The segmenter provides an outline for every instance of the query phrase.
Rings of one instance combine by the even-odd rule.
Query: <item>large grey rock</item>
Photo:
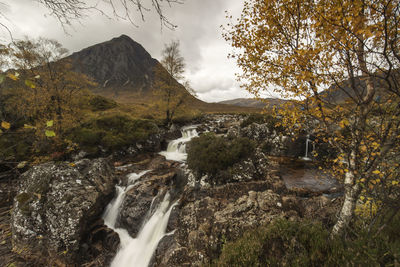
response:
[[[73,163],[58,163],[50,162],[33,167],[21,176],[21,185],[15,198],[11,224],[12,224],[12,238],[14,250],[23,257],[32,258],[49,265],[67,265],[78,262],[78,254],[83,237],[88,234],[90,226],[100,215],[104,207],[112,196],[114,187],[114,169],[106,159],[96,159],[91,161],[86,159]]]
[[[168,191],[178,183],[177,178],[176,170],[170,169],[166,172],[162,173],[156,171],[142,177],[140,182],[135,184],[126,194],[122,204],[119,218],[116,226],[126,229],[132,237],[135,237],[139,231],[145,218],[148,213],[151,206],[156,207],[159,202],[161,202],[166,192]]]
[[[272,135],[271,131],[269,129],[267,124],[261,124],[253,123],[248,126],[244,128],[241,129],[241,136],[244,137],[260,142],[265,140],[271,137]]]

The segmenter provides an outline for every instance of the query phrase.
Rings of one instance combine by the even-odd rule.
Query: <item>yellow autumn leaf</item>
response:
[[[25,80],[25,85],[33,89],[36,88],[36,85],[34,84],[35,83],[29,80]]]
[[[24,128],[27,129],[35,129],[37,128],[31,125],[25,124],[24,123]]]
[[[399,181],[392,181],[392,185],[398,185],[399,183]]]
[[[382,173],[378,170],[375,170],[371,173],[375,174],[379,174]]]
[[[46,130],[45,133],[46,136],[49,137],[55,137],[56,135],[54,131]]]
[[[11,125],[11,124],[5,121],[2,121],[1,123],[1,127],[7,130],[10,129]]]
[[[17,76],[13,74],[9,73],[8,72],[7,77],[15,81],[19,80],[18,79],[18,76]]]

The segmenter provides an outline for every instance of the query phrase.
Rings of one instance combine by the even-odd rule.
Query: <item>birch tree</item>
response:
[[[184,100],[187,95],[184,88],[178,81],[182,80],[185,69],[184,59],[181,55],[178,41],[172,41],[171,43],[165,46],[162,52],[162,56],[161,65],[156,67],[155,71],[156,79],[155,88],[156,86],[155,94],[160,97],[161,101],[162,109],[165,113],[166,124],[168,125],[172,124],[172,121],[177,110],[184,104]]]
[[[399,200],[399,178],[397,174],[399,166],[400,104],[400,6],[399,1],[385,0],[247,0],[240,18],[226,27],[224,37],[235,48],[233,55],[243,72],[238,78],[246,89],[257,96],[266,91],[270,91],[283,97],[294,99],[301,108],[293,108],[292,104],[286,108],[280,110],[283,116],[282,123],[294,130],[303,130],[306,125],[311,125],[318,142],[328,143],[339,152],[326,162],[336,177],[344,180],[345,191],[344,202],[336,223],[332,230],[332,235],[342,235],[353,218],[357,202],[375,201],[378,206],[384,204],[375,200],[377,188],[385,188],[386,197],[394,201]]]

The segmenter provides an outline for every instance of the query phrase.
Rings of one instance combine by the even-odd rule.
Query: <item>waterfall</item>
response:
[[[132,238],[126,229],[118,228],[115,227],[125,195],[139,180],[143,176],[151,170],[147,170],[139,173],[132,173],[128,175],[128,185],[124,187],[116,184],[116,195],[112,201],[107,206],[103,215],[104,223],[110,228],[117,232],[120,238],[120,246],[115,257],[111,263],[111,267],[147,267],[161,239],[167,234],[166,230],[171,212],[176,203],[171,205],[169,192],[166,193],[162,202],[154,209],[152,208],[155,197],[149,210],[147,215],[143,218],[144,220],[143,225],[136,238]],[[182,137],[169,143],[167,151],[159,152],[168,159],[180,161],[185,161],[187,156],[186,151],[186,143],[193,137],[198,136],[195,126],[191,126],[182,128]]]
[[[306,144],[305,155],[302,159],[307,161],[311,161],[312,159],[308,157],[309,143],[311,142],[313,145],[313,151],[315,147],[315,146],[313,142],[310,138],[310,136],[308,133],[306,140]]]
[[[153,215],[148,214],[149,218],[145,223],[136,238],[132,238],[125,229],[114,229],[119,234],[121,241],[120,248],[112,262],[110,267],[147,267],[149,264],[153,254],[157,247],[160,240],[164,237],[171,211],[174,205],[170,205],[170,198],[169,193],[166,193],[164,198],[156,210]]]
[[[178,139],[170,141],[169,143],[166,151],[160,152],[161,155],[165,156],[167,160],[171,160],[183,162],[187,159],[186,147],[186,143],[188,142],[194,137],[198,136],[198,134],[196,130],[196,126],[189,126],[181,129],[182,137]]]

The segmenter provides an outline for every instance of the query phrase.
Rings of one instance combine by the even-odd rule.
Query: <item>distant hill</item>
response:
[[[330,104],[343,104],[352,97],[356,102],[357,98],[361,100],[367,93],[366,85],[366,81],[360,77],[356,77],[352,79],[347,79],[342,81],[338,84],[334,84],[330,86],[327,90],[322,91],[320,94],[323,100]],[[373,78],[374,88],[375,86],[376,91],[374,96],[374,100],[377,101],[385,99],[390,98],[390,90],[388,87],[387,78],[395,88],[394,84],[399,84],[400,80],[400,70],[391,70],[390,76],[386,73],[382,72],[376,72]]]
[[[260,109],[267,107],[265,108],[271,108],[275,105],[278,106],[286,102],[287,101],[282,99],[276,98],[267,98],[263,101],[251,98],[238,98],[236,99],[229,100],[218,102],[218,104],[220,104],[233,105],[243,107],[259,108]]]

